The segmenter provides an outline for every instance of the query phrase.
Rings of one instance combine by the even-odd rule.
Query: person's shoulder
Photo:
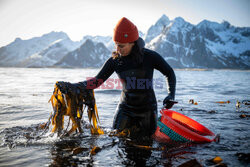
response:
[[[143,48],[143,52],[148,55],[149,54],[150,55],[151,54],[155,54],[156,52],[152,50],[147,48]]]
[[[106,60],[106,63],[112,65],[112,66],[116,66],[118,63],[119,65],[120,59],[119,57],[116,58],[112,56],[110,57]]]
[[[112,63],[116,62],[118,58],[115,58],[111,56],[105,61],[109,62],[113,62]]]
[[[104,64],[114,65],[115,61],[116,60],[112,57],[110,57],[107,59],[106,60]]]
[[[112,56],[108,58],[107,61],[114,61],[114,58]]]
[[[153,57],[151,58],[159,57],[160,56],[161,58],[160,54],[155,51],[154,51],[150,49],[144,48],[144,55],[146,56]]]

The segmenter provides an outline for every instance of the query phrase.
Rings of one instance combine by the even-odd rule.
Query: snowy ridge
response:
[[[89,39],[87,39],[79,48],[71,52],[70,52],[66,55],[58,62],[55,64],[56,66],[69,67],[100,67],[111,55],[111,51],[107,49],[103,43],[96,43]]]
[[[54,42],[58,40],[60,40],[68,38],[67,34],[62,32],[51,32],[40,37],[36,37],[28,40],[23,40],[19,38],[16,38],[16,40],[10,44],[4,47],[0,48],[0,66],[22,66],[22,64],[19,64],[27,58],[33,55],[34,54],[39,54],[42,50],[50,45]],[[36,57],[38,56],[34,56],[32,57]]]
[[[166,15],[162,15],[160,19],[156,22],[156,24],[150,27],[145,36],[145,42],[147,43],[149,42],[156,37],[161,34],[164,28],[170,24],[170,20],[169,19]]]
[[[56,63],[65,56],[68,52],[72,51],[80,46],[80,42],[74,42],[69,39],[70,38],[64,38],[66,39],[61,39],[57,40],[52,43],[47,47],[38,53],[32,55],[26,58],[21,62],[20,63],[21,66],[30,67],[45,67],[54,65]]]
[[[145,41],[146,47],[156,51],[174,68],[223,68],[250,69],[250,27],[238,27],[232,26],[229,22],[225,21],[221,23],[213,22],[205,20],[196,25],[191,24],[180,17],[170,20],[166,15],[162,15],[156,23],[151,26],[145,34],[139,30],[140,35]],[[88,35],[83,37],[81,41],[75,42],[70,40],[66,33],[62,32],[52,32],[39,37],[32,38],[28,40],[23,40],[18,38],[13,42],[6,46],[0,48],[0,66],[5,67],[47,67],[51,66],[70,67],[99,67],[111,56],[111,52],[115,49],[113,40],[111,36],[92,36]]]
[[[146,46],[160,53],[168,62],[171,66],[179,68],[227,68],[231,68],[250,69],[250,28],[238,28],[233,26],[229,23],[225,21],[220,24],[215,22],[211,22],[207,20],[202,21],[197,25],[193,25],[187,22],[181,17],[178,17],[173,20],[165,20],[164,24],[160,18],[161,24],[156,24],[150,28],[147,34],[146,39],[152,39],[147,42]],[[155,31],[151,32],[153,28]]]
[[[82,40],[82,44],[83,43],[87,40],[89,39],[96,43],[102,43],[111,51],[113,51],[115,47],[114,44],[113,40],[111,36],[94,36],[86,35],[88,36],[84,36]]]

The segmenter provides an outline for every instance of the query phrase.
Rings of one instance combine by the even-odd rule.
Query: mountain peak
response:
[[[224,22],[220,23],[224,26],[223,27],[227,29],[231,27],[229,26],[231,26],[229,22],[225,20],[222,21]]]
[[[87,39],[80,47],[80,50],[83,50],[93,48],[95,46],[92,40],[91,39]]]
[[[155,25],[165,25],[169,24],[169,20],[170,21],[168,17],[167,17],[164,13],[156,23]]]
[[[160,17],[160,18],[156,23],[156,24],[151,26],[147,32],[146,35],[145,41],[146,43],[151,41],[154,38],[161,34],[162,30],[163,32],[164,27],[168,26],[170,23],[170,21],[168,17],[164,14]]]
[[[211,24],[215,24],[217,22],[212,22],[208,20],[205,19],[203,20],[199,23],[197,25],[198,28],[202,28],[207,27]]]
[[[86,45],[94,45],[93,41],[91,39],[87,39],[84,43]]]
[[[220,30],[222,27],[220,23],[219,25],[219,23],[206,20],[204,20],[200,22],[197,26],[197,28],[201,29],[200,28],[202,29],[207,28],[215,29],[216,30]]]
[[[173,24],[178,24],[176,25],[180,26],[186,23],[186,21],[181,17],[176,17],[173,22]]]
[[[62,31],[58,32],[54,31],[50,31],[52,32],[42,35],[43,38],[53,38],[64,39],[69,38],[67,34],[66,33]]]
[[[180,22],[185,22],[185,20],[181,17],[177,17],[173,20]]]
[[[14,42],[19,42],[23,40],[19,37],[17,37]]]
[[[219,23],[206,20],[204,20],[198,24],[197,27],[198,28],[202,28],[202,29],[206,28],[210,28],[215,30],[218,31],[223,31],[230,28],[231,26],[231,24],[227,21],[224,20],[221,24]]]

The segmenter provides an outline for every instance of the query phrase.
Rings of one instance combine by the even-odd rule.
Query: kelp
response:
[[[68,88],[67,86],[67,91],[65,92],[58,87],[56,83],[55,85],[53,93],[53,94],[50,99],[49,102],[51,102],[54,113],[53,112],[51,120],[52,119],[51,123],[53,127],[52,132],[56,132],[60,135],[61,135],[64,128],[64,116],[69,116],[69,121],[71,120],[72,121],[72,125],[71,129],[67,132],[66,131],[67,135],[69,135],[74,132],[78,130],[81,134],[83,131],[81,125],[82,116],[85,109],[87,106],[87,110],[89,121],[91,125],[91,133],[94,134],[104,134],[103,130],[99,127],[98,123],[100,123],[94,94],[94,90],[83,89],[85,90],[83,91],[76,91],[76,88],[71,84],[67,85],[72,87]]]

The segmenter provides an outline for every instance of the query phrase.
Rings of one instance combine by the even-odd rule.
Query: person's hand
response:
[[[61,81],[57,81],[59,82],[56,82],[57,87],[59,88],[61,92],[67,94],[67,93],[74,94],[80,94],[81,90],[83,92],[85,92],[87,83],[85,82],[73,83]]]
[[[75,83],[73,84],[69,82],[59,81],[60,82],[56,82],[57,87],[59,88],[62,93],[69,94],[78,94],[80,93],[80,89],[78,87],[78,83]]]
[[[175,99],[170,95],[169,95],[163,100],[163,104],[164,108],[168,109],[172,108],[174,104],[178,103],[178,102],[173,100]]]
[[[61,92],[67,94],[69,90],[69,88],[71,84],[70,82],[59,81],[57,82],[56,83],[57,88],[58,87]]]

